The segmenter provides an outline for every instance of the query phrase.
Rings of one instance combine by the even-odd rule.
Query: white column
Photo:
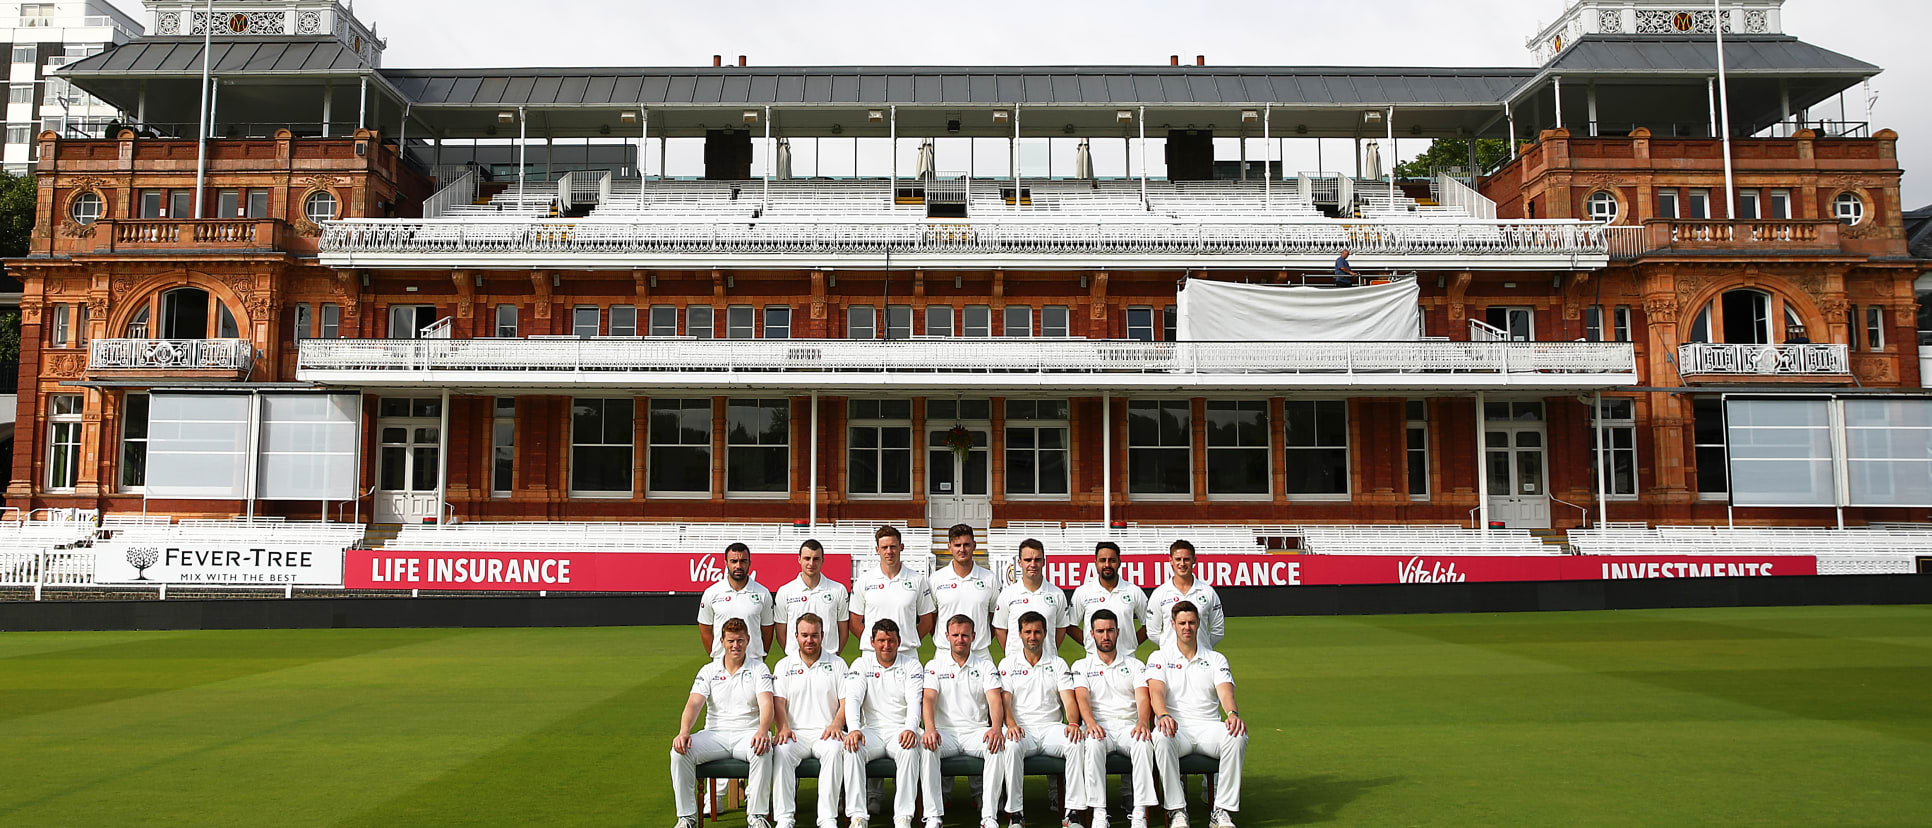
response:
[[[1270,126],[1271,116],[1271,104],[1264,106],[1262,123],[1263,131],[1264,165],[1264,207],[1271,209],[1272,205],[1272,189],[1273,169],[1272,164],[1273,146],[1271,142]]]
[[[1719,122],[1722,128],[1722,147],[1725,177],[1726,220],[1736,220],[1736,193],[1734,185],[1734,178],[1727,77],[1722,24],[1715,27],[1717,49],[1719,112]],[[1713,0],[1713,7],[1720,18],[1725,14],[1720,0]]]
[[[210,105],[212,100],[210,87],[212,51],[212,33],[214,22],[212,8],[213,0],[207,0],[204,27],[204,56],[201,81],[201,104],[194,202],[196,219],[205,218],[203,210],[207,154],[207,141],[212,128],[212,119]]]
[[[1600,134],[1598,108],[1598,99],[1596,87],[1593,81],[1586,86],[1586,95],[1588,122],[1588,136],[1595,137]]]
[[[139,90],[137,101],[136,118],[136,123],[145,126],[146,121],[148,82],[144,80],[139,82],[138,86]],[[107,136],[111,138],[118,136]]]
[[[640,175],[640,210],[643,205],[643,193],[648,183],[648,144],[649,140],[648,117],[648,110],[639,106],[640,138],[638,167]]]
[[[1509,132],[1508,141],[1511,160],[1517,160],[1519,151],[1517,140],[1516,127],[1511,106],[1505,101],[1504,110]]]
[[[368,79],[365,73],[360,82],[358,124],[358,129],[367,129],[368,101]]]
[[[1112,458],[1111,423],[1111,392],[1105,392],[1102,397],[1101,420],[1102,438],[1102,485],[1103,507],[1103,524],[1111,527],[1111,480]]]
[[[1555,76],[1553,80],[1553,87],[1555,116],[1554,125],[1556,129],[1564,129],[1562,98],[1562,76]]]
[[[526,112],[524,106],[518,106],[519,135],[518,156],[519,165],[518,178],[518,190],[519,210],[525,194],[525,184],[527,165],[527,121]]]
[[[1709,118],[1708,122],[1710,134],[1714,137],[1718,136],[1717,96],[1715,78],[1707,78],[1707,101],[1709,109]]]
[[[1011,172],[1015,189],[1013,208],[1017,212],[1021,207],[1021,179],[1019,142],[1020,138],[1020,121],[1019,108],[1016,103],[1011,110],[1013,126],[1013,137],[1011,143]]]
[[[441,402],[439,414],[437,497],[436,510],[437,524],[440,528],[445,525],[445,506],[448,478],[448,454],[449,442],[448,437],[450,414],[450,392],[445,388],[441,393]]]
[[[767,105],[764,109],[764,116],[766,155],[764,167],[762,204],[763,211],[769,212],[769,193],[775,159],[775,148],[772,135],[771,108]]]
[[[1489,531],[1490,505],[1487,466],[1485,394],[1479,391],[1475,395],[1476,417],[1476,466],[1478,473],[1478,528],[1486,535]]]
[[[332,81],[325,81],[322,111],[322,127],[321,136],[325,138],[331,137],[331,128],[330,124],[333,114],[333,86]]]
[[[1607,523],[1607,503],[1609,496],[1606,434],[1602,421],[1602,394],[1600,390],[1592,395],[1592,414],[1597,440],[1599,529],[1603,528]]]
[[[1144,210],[1148,205],[1148,164],[1146,144],[1145,107],[1141,105],[1138,109],[1137,119],[1139,130],[1139,150],[1141,165],[1141,193]]]
[[[815,527],[817,511],[817,489],[819,454],[819,393],[815,391],[810,394],[809,429],[807,439],[810,445],[808,467],[808,526]]]
[[[1388,196],[1392,204],[1396,198],[1395,171],[1396,164],[1399,156],[1393,123],[1393,118],[1395,110],[1394,106],[1388,106],[1385,118],[1385,125],[1387,130],[1388,148],[1388,157],[1386,163],[1386,173],[1388,177]]]
[[[890,177],[888,193],[888,205],[896,204],[897,160],[896,105],[891,105],[888,110],[889,137]],[[854,155],[854,179],[858,179],[856,140],[856,136],[853,140],[855,148]]]

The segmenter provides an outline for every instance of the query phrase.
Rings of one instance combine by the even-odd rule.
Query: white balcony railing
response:
[[[572,373],[571,382],[593,381],[596,374],[614,384],[678,384],[680,374],[709,378],[724,374],[796,374],[800,382],[819,382],[834,374],[897,375],[1000,375],[1052,375],[1054,383],[1080,384],[1079,375],[1151,375],[1166,383],[1186,384],[1184,377],[1314,375],[1613,375],[1635,381],[1635,355],[1629,343],[1416,341],[1410,342],[1147,342],[1120,340],[975,338],[944,340],[598,340],[594,339],[308,340],[300,344],[300,373],[304,379],[393,376],[399,380],[426,372],[451,372],[473,377],[498,371],[527,384],[545,380],[538,374]]]
[[[101,339],[90,342],[89,370],[246,370],[252,362],[253,350],[249,339],[171,340],[141,339]]]
[[[1361,258],[1383,256],[1532,257],[1603,260],[1608,250],[1602,225],[1572,221],[1489,221],[1442,219],[1398,220],[1222,221],[1033,219],[1018,221],[796,221],[725,219],[689,222],[614,218],[571,220],[482,217],[438,220],[346,220],[329,223],[320,244],[325,264],[353,265],[384,256],[448,256],[499,259],[508,256],[794,256],[804,261],[827,256],[1028,256],[1076,261],[1106,256],[1275,257],[1300,255],[1330,257],[1345,247]]]
[[[1799,376],[1810,375],[1844,375],[1850,373],[1848,347],[1842,344],[1759,345],[1710,343],[1688,343],[1679,347],[1679,375]]]

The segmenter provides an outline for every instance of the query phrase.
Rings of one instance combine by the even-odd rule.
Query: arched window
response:
[[[240,338],[239,327],[231,311],[207,292],[199,288],[186,287],[169,291],[161,296],[160,309],[160,339],[177,339]]]
[[[99,193],[90,190],[79,194],[72,200],[70,210],[71,216],[76,223],[82,225],[90,225],[101,218],[104,213],[105,205],[104,199]]]
[[[143,306],[137,310],[127,325],[126,336],[133,339],[144,339],[149,338],[150,324],[149,326],[150,312],[149,307]]]
[[[1608,224],[1615,222],[1619,214],[1618,202],[1614,194],[1606,190],[1599,190],[1589,196],[1586,202],[1586,212],[1590,219]]]
[[[1864,220],[1866,211],[1863,199],[1856,193],[1847,191],[1839,194],[1833,201],[1833,216],[1846,224],[1856,226]]]
[[[304,215],[310,221],[319,225],[325,222],[333,220],[337,217],[338,201],[334,194],[325,190],[319,190],[309,195],[304,202]]]
[[[1767,292],[1750,288],[1738,288],[1725,292],[1702,308],[1694,319],[1687,341],[1738,344],[1778,344],[1805,330],[1802,319],[1791,305]]]

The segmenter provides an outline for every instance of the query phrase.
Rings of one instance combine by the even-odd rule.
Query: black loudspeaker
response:
[[[1169,130],[1165,152],[1168,176],[1170,181],[1203,181],[1213,179],[1214,156],[1213,135],[1212,130]]]
[[[705,178],[709,180],[749,180],[753,153],[750,133],[746,130],[707,130],[704,149]]]

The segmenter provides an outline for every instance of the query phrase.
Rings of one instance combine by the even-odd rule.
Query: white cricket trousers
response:
[[[924,751],[923,797],[924,813],[927,817],[940,817],[945,815],[944,795],[941,789],[941,761],[950,756],[968,755],[982,759],[982,784],[980,814],[982,820],[995,818],[1001,783],[1008,776],[1007,767],[1014,754],[1011,743],[1004,745],[1000,752],[989,752],[985,739],[987,727],[960,731],[939,730],[939,746],[937,751]]]
[[[1220,759],[1214,798],[1214,807],[1232,812],[1239,811],[1242,767],[1248,736],[1230,736],[1224,722],[1216,719],[1188,720],[1176,719],[1177,729],[1175,736],[1167,737],[1157,729],[1154,734],[1154,751],[1162,788],[1162,805],[1169,809],[1185,808],[1185,799],[1179,765],[1180,757],[1196,753]]]
[[[864,743],[858,750],[845,752],[846,774],[845,780],[846,812],[848,817],[868,817],[866,798],[866,763],[889,755],[896,763],[893,818],[911,819],[914,815],[924,752],[916,741],[913,748],[902,748],[898,740],[903,728],[893,728],[886,732],[871,728],[863,728]]]
[[[753,755],[752,742],[757,734],[754,730],[739,732],[702,730],[692,734],[689,751],[681,754],[672,749],[669,754],[677,817],[695,816],[699,813],[696,792],[696,767],[702,763],[730,758],[746,761],[750,766],[746,806],[747,814],[764,814],[769,805],[773,752],[769,751],[763,756]]]
[[[1080,771],[1086,743],[1074,743],[1066,737],[1064,725],[1054,725],[1045,728],[1028,730],[1018,746],[1019,750],[1009,764],[1007,811],[1021,813],[1024,809],[1024,759],[1031,756],[1044,755],[1062,758],[1065,767],[1064,784],[1064,807],[1071,809],[1079,806],[1073,803],[1084,802],[1087,796],[1085,774]]]
[[[1139,740],[1132,737],[1135,722],[1123,721],[1119,722],[1101,722],[1107,736],[1101,739],[1088,739],[1084,742],[1085,784],[1085,807],[1103,809],[1107,807],[1107,762],[1110,754],[1121,753],[1129,757],[1131,764],[1131,782],[1133,793],[1132,806],[1152,806],[1157,804],[1157,789],[1154,783],[1155,760],[1152,740]]]
[[[842,741],[838,739],[812,739],[795,741],[781,745],[775,750],[772,816],[776,822],[795,816],[797,804],[797,773],[800,763],[808,758],[817,758],[820,768],[817,793],[817,821],[821,824],[830,824],[838,820],[838,795],[847,770]]]

